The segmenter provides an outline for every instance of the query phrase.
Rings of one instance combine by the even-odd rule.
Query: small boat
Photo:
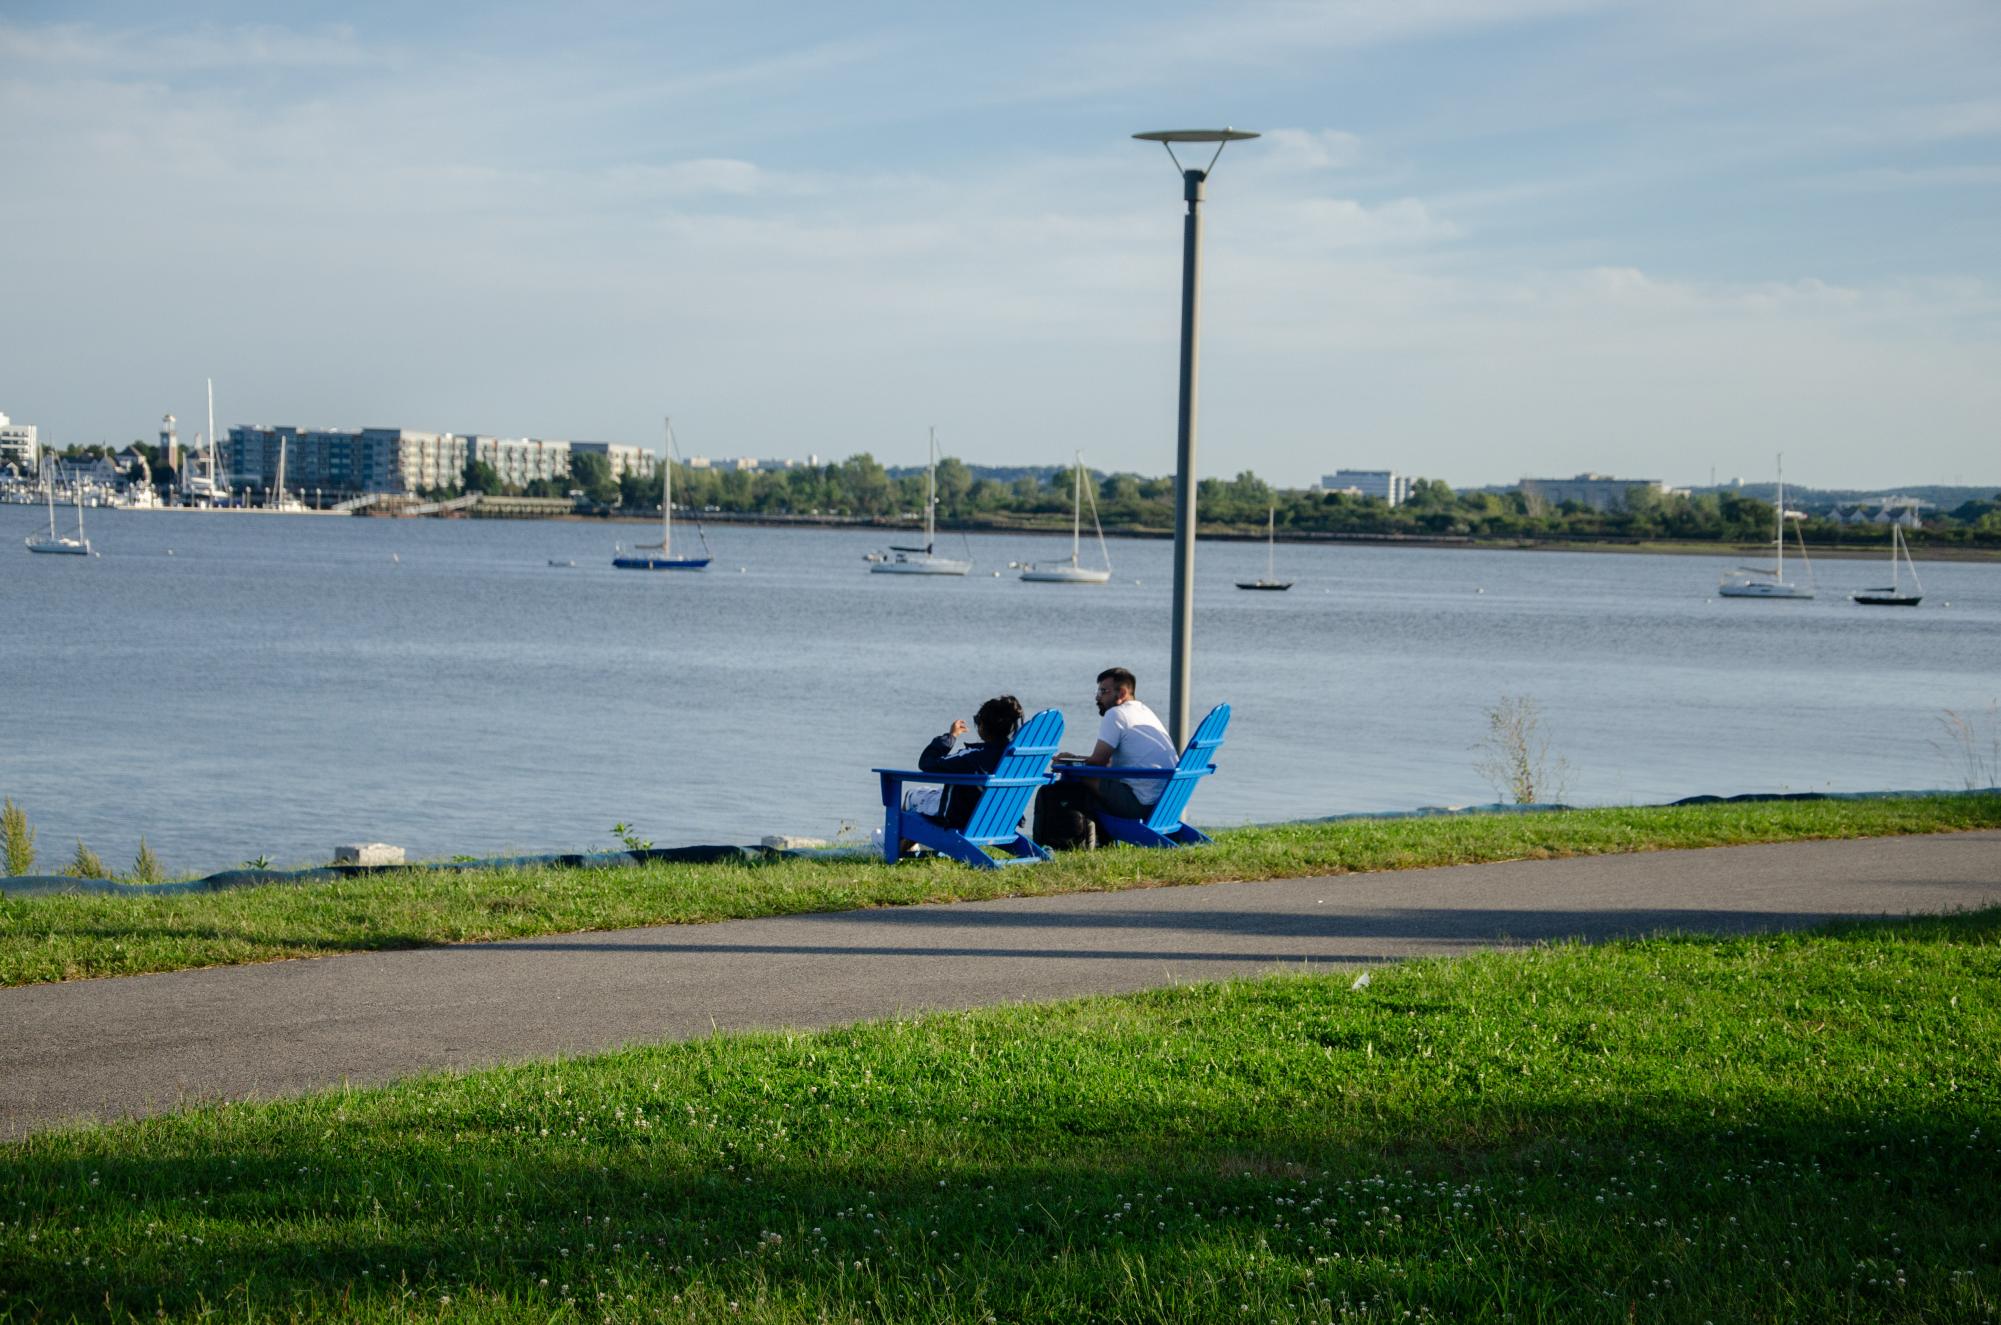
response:
[[[1924,592],[1899,526],[1893,523],[1891,560],[1893,572],[1893,586],[1864,589],[1851,595],[1852,601],[1862,605],[1895,606],[1918,606],[1922,600]],[[1915,592],[1902,591],[1899,554],[1904,565],[1911,570]]]
[[[1289,590],[1295,581],[1275,579],[1274,561],[1275,555],[1275,503],[1268,514],[1268,561],[1266,577],[1250,581],[1238,581],[1235,586],[1242,590],[1282,591]]]
[[[931,431],[928,457],[925,520],[925,544],[921,547],[903,547],[892,545],[886,553],[867,554],[871,574],[965,576],[970,568],[970,561],[944,557],[935,554],[935,518],[936,498],[935,475],[937,452],[934,427]]]
[[[48,508],[49,524],[48,534],[29,534],[24,541],[31,553],[46,554],[92,556],[93,551],[84,531],[80,481],[76,484],[77,504],[77,527],[75,536],[59,535],[56,528],[54,501],[53,465],[45,469],[45,490]]]
[[[1034,563],[1026,564],[1018,578],[1025,582],[1084,584],[1103,584],[1109,581],[1111,574],[1108,551],[1105,545],[1093,494],[1084,483],[1084,467],[1079,450],[1076,454],[1076,484],[1073,499],[1073,550],[1068,562],[1045,566]],[[1105,564],[1103,569],[1083,568],[1079,561],[1082,506],[1088,497],[1093,512],[1094,528]]]
[[[671,473],[674,450],[670,419],[666,424],[666,448],[662,458],[663,487],[662,540],[658,545],[640,545],[630,553],[621,547],[616,547],[612,564],[615,568],[660,571],[698,571],[707,569],[712,560],[698,523],[697,532],[703,544],[704,555],[697,557],[674,557],[671,545],[672,504],[671,495]],[[656,546],[659,556],[651,555]]]
[[[1804,585],[1784,579],[1784,532],[1786,517],[1781,454],[1779,466],[1775,513],[1775,565],[1773,569],[1742,567],[1725,575],[1719,584],[1718,595],[1731,598],[1789,600],[1812,600],[1816,595],[1811,583],[1811,566],[1807,558],[1802,534],[1797,530],[1801,561],[1807,567],[1808,583]]]

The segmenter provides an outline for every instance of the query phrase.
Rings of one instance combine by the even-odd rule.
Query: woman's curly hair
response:
[[[985,701],[976,713],[975,725],[982,740],[990,745],[1010,741],[1025,719],[1025,712],[1019,700],[1011,695],[1002,695]]]

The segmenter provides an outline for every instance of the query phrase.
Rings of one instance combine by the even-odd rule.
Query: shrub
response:
[[[4,849],[5,873],[18,876],[30,873],[35,863],[35,831],[29,826],[24,812],[8,797],[0,807],[0,849]]]

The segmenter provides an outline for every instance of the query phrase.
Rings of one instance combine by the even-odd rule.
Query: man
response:
[[[1095,700],[1101,719],[1096,742],[1090,755],[1058,755],[1055,761],[1099,767],[1170,770],[1178,762],[1178,753],[1167,730],[1150,708],[1135,698],[1136,679],[1128,669],[1114,666],[1098,674]],[[1161,780],[1096,777],[1063,780],[1039,794],[1037,804],[1037,840],[1048,846],[1088,846],[1095,835],[1095,819],[1101,813],[1121,818],[1144,819],[1160,796],[1164,785]]]

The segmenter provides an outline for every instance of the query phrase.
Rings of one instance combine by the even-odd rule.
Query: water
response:
[[[1142,697],[1166,707],[1171,545],[1113,540],[1114,583],[1104,588],[1021,584],[1006,562],[1067,555],[1067,537],[972,536],[967,579],[867,575],[862,554],[887,540],[864,531],[719,528],[709,532],[717,562],[705,576],[613,571],[610,546],[639,525],[93,512],[97,559],[31,557],[19,544],[40,511],[0,506],[0,674],[6,678],[0,789],[30,812],[45,866],[62,862],[80,836],[116,868],[130,860],[142,832],[171,870],[205,872],[266,854],[279,864],[320,863],[340,841],[387,840],[423,857],[608,847],[615,820],[662,845],[868,829],[880,820],[874,765],[910,766],[926,740],[1001,690],[1066,713],[1069,749],[1090,748],[1095,673],[1115,663],[1138,673]],[[1299,581],[1289,594],[1240,593],[1232,582],[1264,573],[1263,544],[1203,543],[1198,557],[1195,712],[1227,699],[1236,712],[1218,775],[1197,794],[1198,821],[1214,824],[1494,799],[1473,767],[1485,709],[1509,692],[1538,698],[1577,803],[1648,803],[1695,793],[1957,786],[1938,720],[1942,709],[1982,709],[2001,689],[2001,564],[1923,563],[1927,600],[1918,610],[1853,607],[1845,594],[1883,578],[1880,562],[1820,562],[1821,598],[1809,603],[1729,602],[1713,595],[1720,558],[1280,546],[1279,571]]]

